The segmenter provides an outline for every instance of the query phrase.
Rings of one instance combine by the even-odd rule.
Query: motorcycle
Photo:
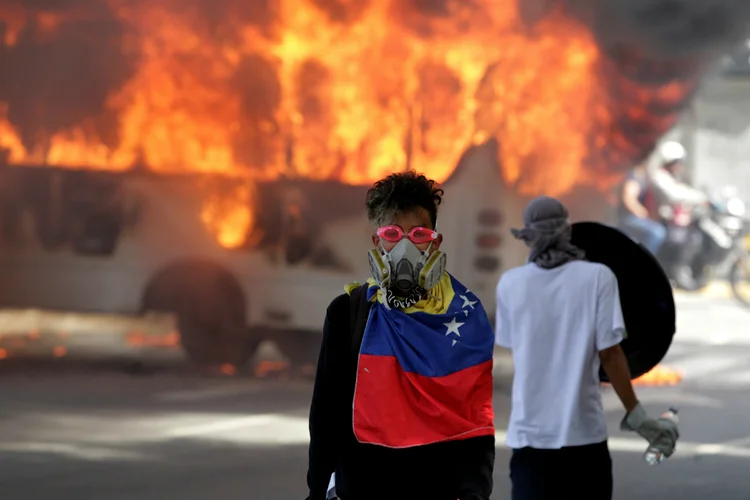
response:
[[[717,276],[735,276],[740,290],[744,280],[747,250],[743,244],[746,222],[743,217],[745,213],[745,205],[739,197],[719,198],[714,197],[706,205],[694,206],[679,204],[662,210],[662,217],[667,229],[667,241],[657,257],[670,278],[678,288],[688,291],[697,291],[703,289]]]

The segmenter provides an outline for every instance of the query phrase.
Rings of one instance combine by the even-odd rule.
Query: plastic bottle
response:
[[[644,459],[648,464],[652,466],[661,464],[666,458],[664,454],[656,447],[649,446],[644,455]],[[669,410],[661,415],[660,419],[668,420],[672,422],[676,425],[678,422],[678,415],[677,417],[678,410],[674,408],[670,408]]]

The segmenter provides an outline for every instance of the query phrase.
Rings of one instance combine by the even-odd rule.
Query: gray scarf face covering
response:
[[[531,201],[523,212],[524,228],[510,230],[514,237],[524,241],[531,249],[528,261],[534,263],[543,269],[553,269],[574,260],[585,260],[585,252],[571,243],[571,230],[568,211],[560,201],[554,198],[543,196]]]

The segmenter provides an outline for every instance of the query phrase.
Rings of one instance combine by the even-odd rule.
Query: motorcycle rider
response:
[[[683,203],[691,206],[704,205],[709,201],[706,194],[683,181],[685,170],[684,160],[686,156],[685,148],[679,142],[669,141],[661,145],[657,150],[659,158],[659,166],[651,173],[651,186],[660,212],[677,204]]]
[[[666,238],[666,228],[660,223],[650,218],[649,210],[646,206],[646,202],[649,180],[645,164],[639,164],[628,173],[623,184],[618,208],[619,224],[620,228],[632,238],[641,241],[644,247],[654,255],[657,255]]]
[[[709,199],[706,194],[683,181],[685,170],[684,160],[686,155],[685,149],[679,142],[671,141],[662,144],[657,150],[659,161],[657,168],[651,173],[651,190],[654,196],[657,209],[656,215],[661,221],[665,221],[665,228],[670,225],[666,222],[672,220],[676,207],[681,206],[692,213],[696,207],[708,205]],[[700,249],[690,245],[680,245],[675,254],[662,263],[674,282],[680,287],[692,289],[697,285],[692,264]]]

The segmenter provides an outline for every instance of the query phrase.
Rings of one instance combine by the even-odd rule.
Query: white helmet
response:
[[[659,158],[662,165],[684,160],[686,153],[685,149],[679,142],[673,141],[668,141],[659,146],[658,153]]]

